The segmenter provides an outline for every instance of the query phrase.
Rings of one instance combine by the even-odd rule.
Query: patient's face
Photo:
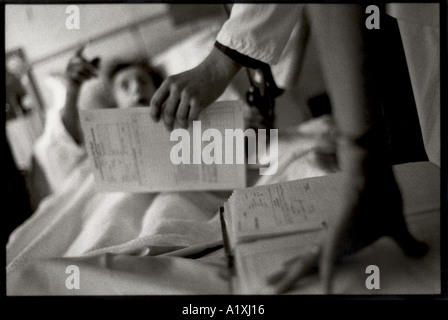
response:
[[[143,69],[136,66],[132,66],[118,72],[115,76],[112,83],[112,91],[114,99],[118,108],[128,108],[140,106],[148,106],[152,96],[156,90],[156,88],[149,74]]]

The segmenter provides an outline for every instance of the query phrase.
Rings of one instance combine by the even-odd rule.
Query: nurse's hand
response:
[[[207,56],[203,62],[196,67],[187,71],[167,78],[153,96],[150,105],[150,114],[157,123],[161,118],[168,130],[172,130],[175,122],[184,128],[188,128],[188,123],[197,119],[200,112],[206,107],[216,100],[224,91],[240,68],[239,66],[217,49],[213,48],[212,52]]]
[[[270,293],[282,293],[293,287],[299,279],[311,272],[319,271],[324,293],[328,294],[332,293],[334,266],[344,258],[368,246],[383,236],[389,236],[394,240],[407,256],[414,257],[420,257],[426,254],[428,247],[425,243],[419,242],[409,232],[404,218],[401,194],[391,168],[380,169],[374,168],[373,171],[359,173],[355,172],[350,172],[345,175],[344,188],[344,198],[337,217],[334,222],[330,224],[326,238],[319,248],[312,250],[305,256],[299,257],[288,262],[280,272],[272,275],[267,281]]]

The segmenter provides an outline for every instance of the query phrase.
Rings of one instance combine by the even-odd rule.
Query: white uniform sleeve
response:
[[[235,4],[232,9],[231,15],[221,29],[217,36],[217,41],[225,46],[237,51],[254,59],[270,64],[276,64],[281,56],[284,49],[298,20],[302,18],[304,4]]]
[[[55,111],[47,118],[44,132],[36,143],[34,151],[35,156],[40,165],[43,169],[52,191],[54,191],[63,185],[65,179],[67,178],[86,156],[86,152],[84,148],[78,145],[67,131],[62,122],[59,111]]]

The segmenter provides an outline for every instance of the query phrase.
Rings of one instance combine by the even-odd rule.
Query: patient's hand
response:
[[[319,268],[321,280],[325,293],[332,293],[333,274],[335,263],[340,262],[342,258],[354,253],[368,246],[383,236],[389,236],[393,238],[407,256],[418,257],[425,255],[428,249],[427,245],[416,240],[408,231],[403,213],[401,194],[391,169],[375,169],[369,173],[358,174],[354,172],[350,172],[345,175],[344,189],[344,200],[334,223],[329,225],[327,237],[321,245],[320,249],[309,253],[306,257],[288,263],[282,271],[273,275],[267,281],[274,293],[281,293],[291,288],[299,278]]]
[[[97,76],[98,69],[100,60],[99,58],[95,58],[91,61],[87,61],[82,54],[84,47],[80,47],[76,52],[74,56],[70,59],[66,69],[66,76],[69,81],[71,85],[78,86],[82,84],[85,81]]]
[[[157,122],[162,118],[166,127],[170,130],[173,128],[175,120],[183,128],[188,127],[188,121],[197,120],[200,111],[216,100],[223,92],[234,76],[241,67],[236,64],[215,47],[205,60],[195,68],[179,74],[168,77],[162,84],[153,96],[150,106],[150,112],[153,119]]]

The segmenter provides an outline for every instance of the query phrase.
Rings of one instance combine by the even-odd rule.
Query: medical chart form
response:
[[[171,132],[166,129],[162,121],[157,123],[153,121],[147,107],[126,109],[114,109],[82,110],[80,114],[85,143],[93,169],[97,188],[102,191],[146,192],[173,191],[216,190],[231,190],[246,186],[245,164],[206,164],[202,161],[198,164],[188,163],[174,164],[170,156],[172,148],[180,142],[170,140]],[[234,101],[222,101],[215,104],[201,112],[198,120],[201,121],[201,138],[203,132],[210,128],[219,130],[221,137],[225,137],[225,129],[243,129],[243,116],[240,102]],[[190,154],[193,159],[193,129],[191,124],[188,129],[190,140]],[[201,141],[200,152],[211,141]]]

